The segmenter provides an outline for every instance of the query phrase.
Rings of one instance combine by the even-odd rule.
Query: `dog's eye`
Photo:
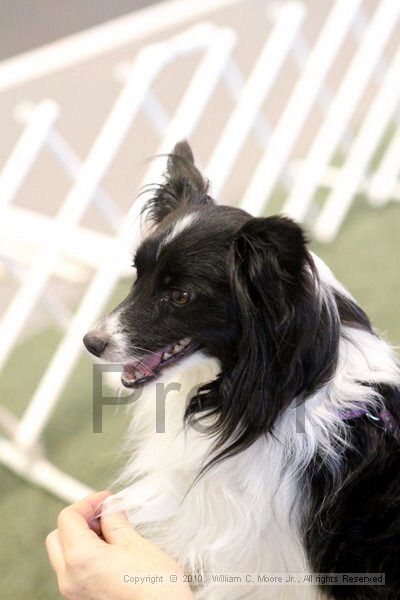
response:
[[[190,292],[183,290],[177,289],[171,290],[170,297],[170,298],[173,303],[178,306],[182,306],[186,304],[191,300],[191,296]]]

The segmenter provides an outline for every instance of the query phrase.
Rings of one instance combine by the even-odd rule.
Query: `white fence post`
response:
[[[348,156],[342,166],[336,182],[317,217],[314,227],[314,233],[317,239],[324,242],[331,241],[337,233],[350,207],[355,194],[359,191],[362,183],[367,174],[367,168],[378,142],[381,138],[400,100],[400,48],[388,69],[376,97],[363,122],[360,130],[349,150]]]
[[[300,221],[304,219],[312,202],[324,169],[330,160],[372,73],[378,61],[387,40],[394,29],[400,13],[400,4],[391,0],[381,0],[371,20],[356,54],[349,67],[332,102],[328,113],[295,180],[292,191],[282,210],[290,216]]]
[[[382,206],[392,197],[396,200],[400,199],[396,189],[398,183],[400,168],[400,128],[398,122],[398,116],[395,114],[396,129],[387,147],[379,165],[377,172],[372,175],[367,191],[369,201],[371,205],[377,207]]]
[[[304,6],[297,2],[291,2],[276,10],[276,21],[274,27],[263,48],[243,88],[236,105],[208,163],[206,173],[212,183],[213,194],[218,197],[226,180],[229,175],[240,150],[243,145],[268,93],[279,74],[281,66],[288,54],[305,16]]]
[[[19,425],[15,438],[17,443],[26,448],[33,446],[39,438],[56,403],[59,394],[68,378],[77,357],[81,352],[81,338],[90,322],[96,317],[121,275],[121,270],[116,264],[115,256],[111,254],[108,261],[98,270],[85,294],[65,336],[49,364]],[[203,46],[210,46],[196,71],[172,120],[157,153],[165,153],[169,151],[174,141],[190,133],[203,111],[224,67],[225,62],[231,53],[235,39],[233,32],[227,29],[219,30],[210,26],[202,26],[183,35],[178,38],[178,50],[182,51],[185,46],[189,48]],[[92,151],[90,156],[100,154],[100,146],[104,153],[111,153],[108,137],[102,132],[115,131],[113,126],[110,130],[110,123],[114,124],[116,117],[114,113],[118,111],[118,121],[122,123],[124,132],[131,121],[132,113],[132,106],[125,100],[123,104],[118,100],[95,145],[100,145]],[[128,217],[121,234],[126,243],[132,239],[138,239],[139,233],[138,217],[140,213],[140,208],[144,201],[143,197],[134,203],[131,212],[134,216]],[[152,61],[146,64],[147,73],[155,73],[160,64],[160,58],[166,59],[168,55],[168,44],[160,44],[148,51]],[[146,174],[145,182],[154,181],[160,178],[159,165],[152,165]],[[138,74],[136,64],[132,69],[123,95],[132,90],[132,84],[136,84]],[[171,55],[176,52],[173,42],[169,42]],[[122,142],[122,128],[117,140]],[[136,233],[132,230],[136,227]]]
[[[7,161],[0,174],[0,211],[4,210],[11,202],[17,193],[25,178],[41,150],[48,133],[58,116],[59,112],[58,104],[51,100],[44,100],[35,107],[30,116],[29,121]]]
[[[344,39],[361,4],[362,0],[337,0],[333,6],[325,24],[313,48],[303,72],[294,90],[289,98],[278,122],[272,134],[266,151],[259,162],[245,192],[241,207],[257,215],[261,214],[287,161],[296,141],[323,84],[326,76],[341,47]]]

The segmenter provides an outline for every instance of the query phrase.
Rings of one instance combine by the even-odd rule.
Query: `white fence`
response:
[[[81,351],[81,338],[102,309],[119,279],[126,273],[131,242],[140,238],[139,212],[147,195],[141,195],[128,211],[102,186],[109,170],[118,159],[125,142],[145,114],[158,137],[153,154],[167,153],[180,138],[198,136],[211,141],[204,170],[212,183],[214,196],[227,201],[231,182],[241,181],[240,193],[231,199],[253,214],[264,214],[280,199],[279,209],[300,221],[305,221],[315,237],[323,242],[334,239],[358,193],[366,193],[371,205],[380,206],[389,199],[400,200],[400,133],[396,127],[400,96],[400,3],[396,0],[336,0],[324,3],[315,22],[315,3],[295,1],[277,3],[230,0],[201,1],[174,0],[122,19],[45,50],[0,65],[0,84],[4,93],[89,60],[146,34],[165,35],[164,29],[199,20],[160,41],[146,43],[142,39],[131,60],[117,61],[108,73],[110,86],[122,86],[90,145],[85,160],[81,160],[67,132],[58,127],[60,116],[66,111],[58,97],[16,105],[15,118],[24,127],[0,174],[0,263],[19,283],[0,320],[0,370],[21,339],[24,327],[41,302],[66,330],[20,421],[2,409],[0,422],[9,435],[0,438],[0,460],[23,476],[70,501],[88,491],[86,487],[55,468],[44,456],[39,441]],[[18,195],[28,176],[33,173],[45,148],[73,182],[57,213],[51,215],[18,204]],[[66,276],[60,265],[60,258],[71,261],[71,270],[83,267],[83,277],[90,277],[86,291],[73,314],[45,290],[53,275]],[[188,70],[185,60],[191,60],[191,73],[170,115],[158,81],[171,66]],[[259,44],[243,34],[234,17],[241,12],[263,22],[265,33]],[[84,222],[85,212],[93,205],[109,230],[104,233]],[[141,185],[159,180],[163,167],[156,161],[145,172]],[[216,128],[206,129],[213,106],[222,106]],[[242,49],[252,45],[253,56],[245,68]],[[321,188],[329,190],[322,207],[315,200]],[[27,257],[21,247],[28,241],[36,250]],[[381,150],[380,164],[371,166],[379,146]]]

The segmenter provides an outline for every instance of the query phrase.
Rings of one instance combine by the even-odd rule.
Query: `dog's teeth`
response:
[[[144,373],[143,373],[139,370],[135,370],[135,378],[138,380],[143,378],[144,377],[145,377]]]
[[[165,361],[169,359],[178,353],[185,349],[185,347],[191,342],[190,338],[185,338],[176,344],[172,345],[168,348],[168,351],[165,351],[162,355],[160,360]]]

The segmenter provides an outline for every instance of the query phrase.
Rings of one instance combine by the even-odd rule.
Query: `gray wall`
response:
[[[131,12],[135,10],[157,2],[157,0],[0,0],[0,60],[32,49],[76,32]]]

